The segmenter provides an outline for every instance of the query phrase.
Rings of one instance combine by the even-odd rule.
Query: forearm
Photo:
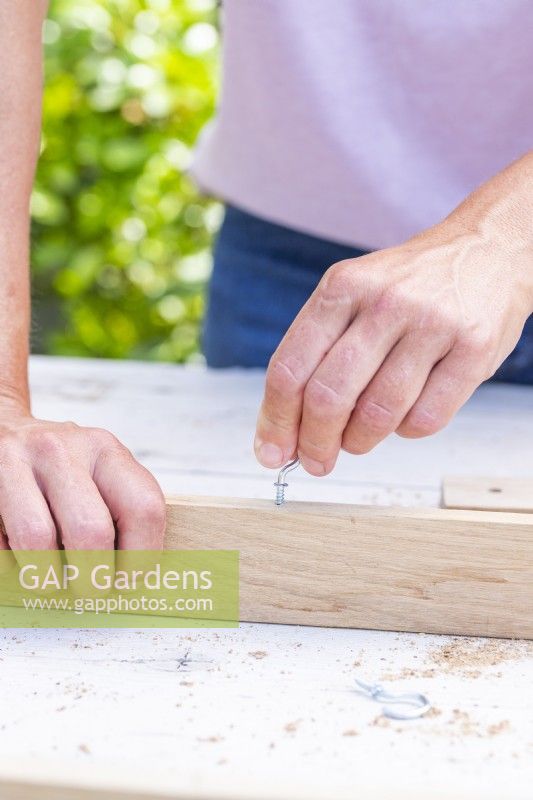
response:
[[[42,82],[41,29],[46,7],[44,0],[10,0],[0,4],[0,407],[27,410],[29,406],[27,368],[30,316],[29,261],[29,200],[39,148]]]
[[[469,195],[438,228],[443,228],[453,235],[455,231],[471,234],[487,243],[487,247],[493,251],[508,253],[528,304],[530,313],[533,313],[533,150],[530,151],[490,179]]]

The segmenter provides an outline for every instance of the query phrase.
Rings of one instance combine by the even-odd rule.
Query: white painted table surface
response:
[[[333,629],[247,624],[229,631],[162,630],[58,631],[13,630],[0,632],[0,777],[128,788],[180,797],[239,798],[525,798],[533,798],[533,643]],[[262,372],[209,372],[201,368],[36,357],[31,366],[35,414],[110,428],[154,472],[166,492],[271,497],[273,474],[257,466],[250,449],[263,378]],[[493,385],[482,387],[447,430],[427,440],[409,441],[391,437],[367,457],[342,456],[333,476],[316,480],[299,471],[291,475],[289,494],[294,499],[437,506],[444,474],[533,476],[533,389]],[[437,710],[431,717],[404,723],[384,722],[378,705],[354,692],[354,676],[381,681],[393,691],[425,691]]]

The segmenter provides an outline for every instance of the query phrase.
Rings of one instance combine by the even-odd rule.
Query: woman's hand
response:
[[[101,429],[80,427],[70,422],[60,423],[37,420],[27,414],[14,411],[11,405],[6,409],[0,408],[0,510],[5,532],[0,547],[14,549],[55,549],[62,543],[66,549],[113,549],[115,544],[122,549],[158,549],[162,547],[165,527],[165,503],[161,490],[153,477],[111,433]]]
[[[332,471],[340,449],[356,454],[367,453],[392,431],[407,437],[423,437],[443,428],[479,385],[490,377],[515,347],[528,316],[533,312],[533,157],[531,153],[476,191],[445,221],[404,244],[332,266],[293,323],[270,362],[255,441],[257,459],[266,467],[279,467],[297,452],[305,469],[315,476]]]

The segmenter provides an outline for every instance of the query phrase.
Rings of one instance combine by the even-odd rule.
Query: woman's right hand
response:
[[[29,549],[55,549],[62,545],[67,549],[162,549],[165,527],[165,502],[161,489],[152,475],[137,462],[129,450],[111,433],[102,429],[81,427],[71,422],[52,422],[36,419],[27,413],[14,412],[12,407],[3,411],[0,407],[0,514],[4,526],[0,547],[16,550]]]

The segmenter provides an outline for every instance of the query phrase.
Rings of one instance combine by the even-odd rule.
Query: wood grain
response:
[[[304,502],[275,507],[272,501],[197,497],[175,497],[168,500],[167,548],[202,549],[236,549],[240,551],[241,620],[246,621],[518,638],[533,638],[533,517],[525,514],[435,509],[387,508]]]
[[[446,508],[520,512],[525,513],[533,513],[533,478],[528,479],[483,477],[447,477],[443,480],[442,489],[442,505]]]

